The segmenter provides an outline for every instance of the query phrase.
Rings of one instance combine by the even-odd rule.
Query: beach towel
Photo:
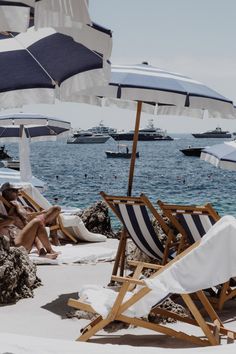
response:
[[[101,261],[111,261],[115,259],[116,251],[115,242],[113,248],[107,247],[102,247],[90,244],[91,245],[75,245],[69,244],[62,246],[53,246],[53,248],[56,252],[60,252],[56,260],[52,260],[44,257],[40,257],[34,248],[29,255],[30,259],[37,265],[44,264],[50,264],[55,265],[60,264],[83,263],[83,264],[90,263],[88,264],[95,263]]]
[[[211,228],[201,240],[199,246],[193,249],[185,256],[168,267],[161,273],[152,279],[148,279],[144,280],[146,284],[152,291],[150,292],[139,301],[129,308],[124,314],[133,317],[138,317],[147,316],[153,306],[161,302],[172,293],[183,294],[193,293],[199,290],[209,288],[225,282],[236,275],[236,219],[231,216],[224,216]],[[114,303],[117,294],[112,290],[88,285],[81,289],[79,296],[93,307],[95,311],[102,315],[103,319],[107,316]],[[133,293],[126,293],[125,301],[130,298]],[[135,290],[136,293],[140,288],[139,286]]]

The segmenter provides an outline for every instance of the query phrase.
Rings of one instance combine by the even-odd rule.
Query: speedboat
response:
[[[68,144],[88,144],[105,143],[110,137],[109,135],[105,135],[98,133],[94,133],[87,131],[78,131],[71,136],[73,137],[68,138],[67,143]]]
[[[201,153],[201,151],[205,148],[201,147],[189,147],[185,149],[182,149],[180,150],[184,155],[189,156],[193,156],[200,157]]]
[[[228,131],[223,131],[220,127],[216,127],[216,129],[209,131],[203,132],[205,133],[201,133],[191,134],[196,138],[226,138],[230,138],[232,137],[230,132]]]
[[[154,121],[150,120],[146,128],[142,129],[139,130],[138,139],[140,141],[160,141],[173,140],[173,138],[168,135],[167,136],[167,132],[159,128],[154,127],[153,122]],[[123,140],[132,141],[134,137],[134,130],[131,130],[127,132],[119,132],[112,134],[111,135],[114,140]]]

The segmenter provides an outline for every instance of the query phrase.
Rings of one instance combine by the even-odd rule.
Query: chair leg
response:
[[[198,309],[191,298],[190,295],[186,294],[181,294],[182,297],[188,308],[194,317],[199,326],[208,339],[211,345],[218,345],[219,343],[219,341],[217,337],[216,338],[200,313]]]
[[[112,273],[112,275],[117,275],[118,273],[118,269],[122,258],[122,254],[125,254],[126,244],[126,231],[124,230],[123,229],[121,235],[117,252],[113,268]]]

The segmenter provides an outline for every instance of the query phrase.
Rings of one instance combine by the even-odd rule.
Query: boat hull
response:
[[[138,140],[141,141],[164,141],[168,140],[169,141],[174,139],[169,136],[162,137],[154,136],[150,136],[140,135],[139,133]],[[111,134],[112,138],[117,141],[133,141],[134,135],[132,134],[122,133],[118,133],[120,134]]]
[[[230,138],[232,137],[230,133],[220,134],[215,133],[217,134],[212,133],[214,134],[204,134],[198,133],[200,134],[192,134],[192,136],[194,136],[196,138],[221,138],[225,139]]]
[[[183,149],[179,150],[185,155],[188,156],[193,156],[200,157],[201,153],[201,151],[205,148],[198,147],[200,148],[191,148]]]
[[[129,153],[123,152],[125,153],[119,152],[106,151],[106,154],[108,158],[127,158],[125,159],[129,158],[127,159],[131,158],[132,154],[133,153]],[[136,153],[136,158],[139,158],[139,152]]]
[[[106,136],[108,137],[80,137],[68,140],[67,139],[67,144],[101,144],[106,142],[110,137],[111,136]]]

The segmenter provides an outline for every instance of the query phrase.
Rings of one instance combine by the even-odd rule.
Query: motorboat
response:
[[[139,130],[138,139],[140,141],[160,141],[173,140],[173,138],[168,135],[167,136],[167,132],[159,128],[154,127],[153,122],[153,120],[150,120],[146,128],[142,129]],[[131,130],[127,132],[119,132],[112,134],[111,135],[114,140],[123,140],[132,141],[134,137],[134,130]]]
[[[105,152],[108,158],[131,158],[132,154],[132,153],[121,152],[107,151]],[[139,158],[139,152],[136,152],[136,158]]]
[[[13,158],[7,153],[9,152],[5,149],[5,145],[4,145],[0,147],[0,160],[10,160]]]
[[[189,156],[193,156],[200,157],[201,153],[201,151],[205,148],[201,147],[189,147],[185,149],[182,149],[180,150],[184,155]]]
[[[130,152],[128,146],[123,144],[122,145],[118,143],[117,147],[117,151],[105,151],[107,157],[110,158],[124,158],[128,159],[131,158],[132,154],[132,152]],[[136,152],[136,158],[139,158],[139,152]]]
[[[105,135],[100,133],[93,133],[89,131],[77,131],[67,140],[67,144],[92,144],[105,143],[110,137],[109,135]]]
[[[1,160],[0,163],[0,167],[4,167],[18,171],[20,170],[20,161],[18,160],[8,159],[10,160]]]
[[[231,138],[232,136],[230,132],[228,131],[223,131],[220,127],[216,127],[216,129],[209,131],[207,131],[203,133],[195,133],[191,135],[195,137],[196,138],[222,138],[226,139],[227,138]]]
[[[5,149],[5,145],[4,145],[0,147],[0,166],[1,168],[4,167],[16,170],[19,170],[20,168],[20,161],[18,160],[13,159],[8,153],[9,152]]]

